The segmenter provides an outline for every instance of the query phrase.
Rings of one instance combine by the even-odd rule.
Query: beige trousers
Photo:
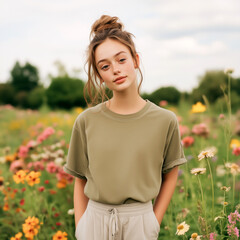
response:
[[[78,222],[75,233],[75,237],[79,240],[157,240],[160,229],[160,226],[153,210],[152,200],[146,203],[133,203],[118,205],[110,205],[97,202],[90,199],[89,200],[87,207],[84,213]]]

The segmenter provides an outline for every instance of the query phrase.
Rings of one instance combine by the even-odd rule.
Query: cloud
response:
[[[54,60],[61,60],[68,70],[77,67],[82,69],[81,78],[88,79],[83,70],[85,58],[85,52],[89,42],[90,29],[93,22],[103,14],[108,14],[112,16],[118,16],[125,25],[125,29],[136,35],[134,39],[142,61],[142,67],[145,78],[142,89],[149,92],[159,87],[171,84],[182,90],[189,90],[197,84],[197,76],[204,73],[206,69],[212,69],[230,67],[234,67],[236,76],[240,75],[239,65],[240,53],[240,17],[239,13],[240,1],[234,0],[210,0],[195,1],[185,0],[180,1],[174,0],[149,1],[139,0],[130,1],[124,0],[118,3],[108,0],[97,1],[93,0],[84,1],[74,0],[55,0],[49,1],[45,0],[39,1],[26,0],[21,1],[11,0],[2,1],[0,11],[0,29],[1,33],[0,44],[1,59],[0,70],[0,82],[6,81],[9,76],[9,72],[16,60],[23,62],[28,61],[39,67],[41,78],[46,81],[48,73],[54,72]]]

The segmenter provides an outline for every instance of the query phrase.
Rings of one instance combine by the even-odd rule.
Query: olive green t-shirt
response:
[[[167,173],[176,166],[186,163],[187,161],[184,154],[176,115],[171,111],[160,107],[146,99],[146,103],[142,109],[135,113],[129,114],[121,114],[111,111],[104,102],[92,107],[88,108],[78,115],[73,126],[71,138],[68,151],[67,162],[64,166],[64,171],[76,177],[87,179],[84,192],[87,197],[95,201],[107,204],[122,204],[136,202],[146,202],[156,198],[159,192],[162,181],[162,174]]]

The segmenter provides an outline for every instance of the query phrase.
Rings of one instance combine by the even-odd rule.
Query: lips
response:
[[[127,76],[121,76],[123,77],[119,77],[114,80],[115,83],[117,80],[120,80],[126,77]]]

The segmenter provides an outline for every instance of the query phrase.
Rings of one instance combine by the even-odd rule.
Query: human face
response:
[[[111,39],[107,39],[97,47],[95,51],[95,59],[97,68],[100,75],[100,80],[105,82],[108,88],[112,90],[121,91],[127,88],[134,83],[136,86],[136,78],[137,80],[136,69],[138,64],[139,63],[135,64],[128,47],[116,40]],[[116,81],[117,78],[121,78],[120,80]],[[137,62],[139,57],[137,56]]]

